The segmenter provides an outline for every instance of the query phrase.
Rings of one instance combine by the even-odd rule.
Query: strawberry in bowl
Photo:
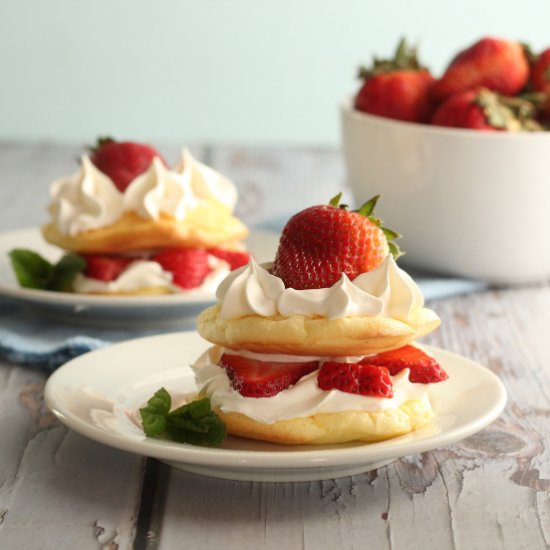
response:
[[[394,261],[401,254],[394,240],[400,235],[384,226],[373,212],[378,196],[368,201],[355,212],[340,204],[338,195],[329,204],[310,207],[294,215],[284,228],[274,263],[258,265],[253,260],[228,276],[217,290],[218,303],[202,312],[198,319],[199,334],[214,345],[201,356],[194,365],[200,398],[207,398],[230,434],[285,444],[321,444],[354,441],[379,441],[410,432],[426,424],[433,414],[428,395],[429,385],[446,381],[447,375],[435,359],[414,342],[440,325],[435,312],[424,307],[422,295],[414,282]]]
[[[68,252],[59,265],[53,265],[28,250],[15,250],[11,252],[12,263],[20,284],[29,288],[70,291],[89,294],[160,294],[202,291],[213,294],[219,282],[233,269],[247,262],[250,256],[240,242],[249,231],[232,213],[238,196],[235,186],[223,176],[198,161],[184,148],[179,162],[172,168],[157,150],[150,145],[127,141],[120,142],[109,138],[99,140],[96,147],[82,156],[78,172],[53,183],[51,187],[50,220],[42,229],[44,239]]]
[[[431,89],[435,81],[429,70],[418,62],[416,49],[410,47],[403,38],[399,44],[393,59],[385,60],[375,59],[371,68],[360,67],[359,76],[363,83],[355,98],[355,107],[358,111],[398,120],[413,122],[427,122],[432,108]]]
[[[405,265],[433,273],[470,278],[498,285],[534,283],[550,276],[550,253],[541,250],[535,239],[525,243],[524,234],[543,234],[550,231],[550,220],[544,210],[550,200],[548,152],[550,145],[550,135],[547,131],[550,118],[550,86],[546,77],[550,56],[547,49],[537,56],[516,40],[486,36],[458,52],[440,75],[433,73],[434,79],[426,94],[430,99],[430,111],[424,120],[406,120],[357,106],[364,84],[341,104],[342,143],[348,182],[358,204],[382,189],[384,196],[383,215],[390,225],[398,224],[404,235],[403,246],[408,252]],[[520,233],[510,220],[510,212],[521,212],[523,225]]]

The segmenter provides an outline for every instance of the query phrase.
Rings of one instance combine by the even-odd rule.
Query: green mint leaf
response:
[[[166,429],[167,433],[172,440],[182,443],[186,443],[201,446],[219,447],[226,437],[226,429],[224,424],[212,411],[208,416],[191,422],[187,421],[186,426],[183,426],[184,422],[181,418],[177,420],[180,425],[174,425],[170,419]]]
[[[142,424],[146,435],[194,445],[218,447],[226,437],[226,427],[216,414],[212,412],[209,398],[205,398],[188,403],[177,408],[170,412],[171,400],[167,391],[162,387],[148,402],[147,407],[140,409]]]
[[[63,256],[53,268],[53,275],[48,287],[49,290],[59,291],[70,290],[71,284],[77,274],[83,271],[86,267],[86,262],[83,257],[77,254],[71,253]]]
[[[160,388],[148,401],[146,407],[140,409],[142,421],[142,426],[146,435],[151,437],[160,436],[166,432],[167,416],[171,406],[171,397],[165,388]]]
[[[45,290],[61,291],[70,289],[70,285],[76,274],[84,270],[86,263],[82,257],[76,254],[66,254],[54,265],[35,252],[25,249],[14,249],[9,254],[16,277],[21,287]]]
[[[47,289],[53,276],[54,268],[49,262],[33,251],[25,249],[13,249],[9,254],[14,272],[21,287],[36,289]]]
[[[181,418],[197,419],[208,416],[211,412],[211,405],[208,398],[203,398],[184,405],[170,412],[170,416],[172,419]]]

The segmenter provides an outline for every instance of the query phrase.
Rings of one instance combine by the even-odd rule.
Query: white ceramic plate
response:
[[[104,325],[146,326],[152,323],[165,325],[178,322],[183,318],[192,318],[206,306],[214,302],[214,294],[205,292],[198,292],[153,296],[102,296],[55,292],[21,288],[17,283],[7,253],[14,248],[26,248],[36,251],[51,261],[57,260],[62,254],[61,250],[45,242],[37,229],[26,229],[0,233],[0,296],[5,296],[24,303],[38,312],[63,321],[91,323]],[[267,232],[253,232],[246,241],[249,249],[259,262],[273,261],[278,243],[278,234]]]
[[[506,401],[506,392],[500,380],[486,368],[461,356],[435,348],[429,348],[449,374],[450,380],[432,386],[430,395],[436,416],[430,424],[411,434],[380,443],[366,444],[361,443],[325,446],[284,446],[231,437],[218,450],[146,438],[140,428],[139,409],[155,391],[164,386],[172,395],[174,406],[195,390],[194,377],[189,365],[210,345],[193,332],[185,332],[144,338],[126,342],[86,354],[67,363],[49,378],[45,391],[45,401],[60,420],[74,430],[90,438],[113,447],[159,459],[177,468],[190,472],[218,478],[255,481],[301,481],[327,479],[362,473],[382,466],[401,456],[422,452],[458,441],[480,430],[494,420],[503,409]]]

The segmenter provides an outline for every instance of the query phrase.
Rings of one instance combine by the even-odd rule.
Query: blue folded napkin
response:
[[[0,298],[0,359],[15,364],[34,367],[51,371],[74,357],[112,343],[161,333],[174,332],[194,328],[194,322],[185,320],[180,324],[159,327],[155,325],[148,328],[106,328],[54,321],[17,302],[8,299]]]
[[[112,343],[155,334],[179,331],[194,328],[193,321],[188,320],[179,325],[172,325],[168,327],[151,326],[150,328],[103,328],[92,326],[85,326],[59,322],[41,316],[32,310],[17,302],[0,298],[0,358],[11,363],[51,371],[74,357]],[[427,301],[483,290],[487,287],[485,283],[457,278],[434,277],[410,272],[420,288]]]

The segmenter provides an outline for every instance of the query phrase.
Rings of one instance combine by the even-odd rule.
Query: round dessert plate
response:
[[[357,474],[378,468],[402,456],[423,452],[461,440],[480,430],[496,419],[505,406],[506,392],[500,380],[486,368],[461,356],[440,349],[427,347],[441,363],[450,376],[450,380],[430,386],[430,397],[435,413],[434,420],[422,429],[398,438],[374,444],[359,443],[321,446],[284,446],[229,436],[220,448],[207,448],[146,438],[140,426],[139,410],[158,388],[164,387],[171,393],[174,408],[195,392],[194,376],[189,365],[210,345],[193,331],[144,338],[121,343],[83,355],[65,364],[50,377],[45,388],[45,399],[54,414],[66,425],[85,436],[112,447],[158,459],[184,471],[217,478],[253,481],[303,481],[329,479]]]
[[[26,248],[37,252],[51,261],[55,261],[63,254],[60,249],[45,242],[38,229],[25,229],[0,233],[0,295],[22,302],[37,312],[63,321],[91,323],[116,326],[121,324],[134,326],[155,324],[166,325],[195,317],[198,312],[215,301],[214,293],[202,291],[193,291],[186,293],[149,296],[112,296],[88,295],[21,288],[15,278],[8,255],[9,251],[15,248]],[[278,234],[259,231],[251,233],[246,242],[247,246],[258,262],[273,261],[278,243]]]

